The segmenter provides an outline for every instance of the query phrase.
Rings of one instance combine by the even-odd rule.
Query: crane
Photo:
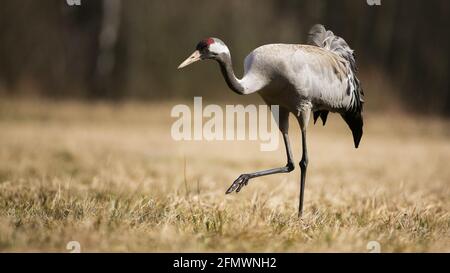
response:
[[[279,120],[278,125],[283,137],[287,158],[287,164],[283,167],[239,175],[225,193],[238,192],[253,178],[274,174],[292,172],[295,167],[288,134],[289,128],[289,114],[294,114],[300,126],[302,139],[302,158],[300,162],[300,186],[298,216],[302,217],[306,175],[308,164],[307,139],[306,132],[310,117],[313,112],[314,123],[320,118],[325,126],[329,112],[340,114],[352,132],[355,149],[358,148],[363,132],[363,99],[364,95],[360,82],[356,76],[357,68],[353,51],[344,40],[318,23],[309,30],[308,44],[270,44],[261,46],[252,51],[245,59],[244,66],[244,76],[238,80],[233,70],[230,52],[224,42],[217,38],[209,38],[201,40],[198,44],[194,53],[179,65],[180,69],[200,60],[212,59],[218,62],[225,81],[231,90],[240,95],[246,95],[258,92],[267,105],[279,105]]]

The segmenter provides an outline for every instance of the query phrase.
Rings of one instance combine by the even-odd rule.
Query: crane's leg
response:
[[[306,130],[309,120],[311,111],[310,109],[306,109],[300,113],[300,115],[298,118],[301,130],[302,138],[302,158],[300,162],[301,173],[300,182],[300,186],[299,207],[298,216],[301,217],[303,212],[303,205],[305,185],[306,175],[308,163],[307,145],[306,140]]]
[[[290,172],[294,170],[294,163],[288,135],[289,123],[289,111],[286,109],[280,107],[279,114],[279,128],[282,133],[286,151],[287,157],[287,163],[285,167],[271,169],[252,173],[240,175],[233,183],[226,192],[227,195],[235,191],[238,193],[242,188],[248,184],[249,180],[254,178],[273,174],[282,173],[286,173]]]

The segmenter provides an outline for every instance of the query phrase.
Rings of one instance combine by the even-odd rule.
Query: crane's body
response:
[[[315,46],[307,45],[283,44],[272,44],[262,46],[256,49],[246,57],[244,67],[244,75],[240,82],[245,87],[244,94],[258,92],[268,105],[278,105],[287,109],[292,113],[297,114],[307,107],[314,111],[324,110],[332,112],[344,112],[350,107],[354,93],[347,93],[349,83],[343,80],[348,72],[343,64],[344,60],[336,54]]]
[[[289,124],[289,113],[295,115],[299,123],[302,133],[302,151],[299,208],[299,217],[302,213],[308,156],[306,141],[306,130],[312,111],[314,115],[314,123],[320,117],[325,125],[329,112],[339,113],[351,129],[355,147],[358,148],[363,131],[363,121],[362,117],[363,103],[363,92],[359,81],[356,76],[356,65],[352,50],[343,39],[326,30],[322,25],[316,25],[310,30],[309,45],[283,44],[271,44],[258,47],[245,58],[243,78],[239,79],[235,76],[232,65],[231,56],[227,46],[220,39],[210,38],[203,40],[198,44],[195,52],[178,67],[182,68],[201,59],[212,59],[218,62],[225,80],[231,90],[241,95],[251,94],[257,92],[268,105],[279,105],[279,128],[283,136],[287,157],[287,166],[241,175],[235,180],[226,193],[238,192],[253,178],[279,173],[286,173],[294,170],[294,161],[288,138]]]

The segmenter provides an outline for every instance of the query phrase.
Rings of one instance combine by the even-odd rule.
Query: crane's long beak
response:
[[[201,55],[199,51],[197,50],[191,55],[183,62],[178,66],[178,69],[180,69],[189,65],[200,60],[201,60]]]

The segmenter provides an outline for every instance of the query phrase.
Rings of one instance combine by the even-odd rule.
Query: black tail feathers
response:
[[[358,148],[363,134],[363,120],[362,116],[361,111],[358,111],[354,112],[350,111],[343,114],[342,115],[343,118],[351,130],[353,135],[354,142],[355,148]]]
[[[321,119],[324,127],[326,124],[329,111],[321,110],[323,111],[316,111],[313,113],[314,119],[314,123],[315,125],[317,121],[320,116]]]

